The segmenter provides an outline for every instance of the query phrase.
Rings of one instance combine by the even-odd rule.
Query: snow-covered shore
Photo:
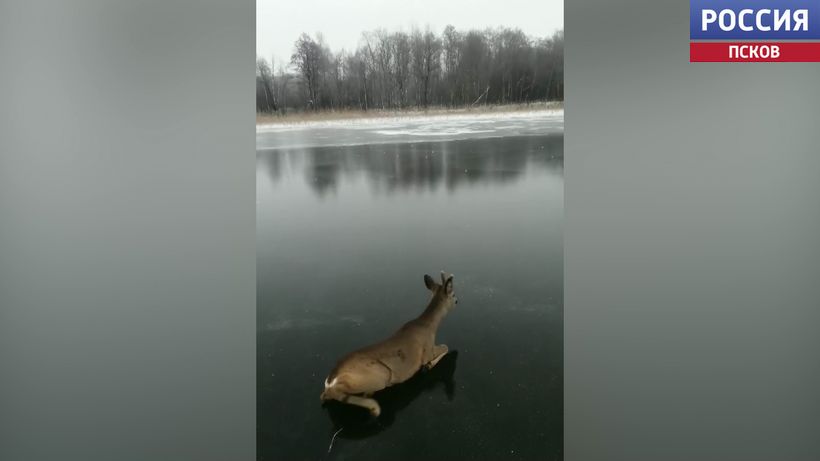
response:
[[[256,125],[256,133],[276,132],[318,128],[374,128],[382,126],[387,127],[408,123],[463,122],[510,121],[521,119],[526,119],[530,120],[539,118],[552,119],[563,119],[564,113],[563,107],[558,109],[514,110],[506,111],[502,109],[495,111],[469,112],[463,111],[435,112],[428,113],[418,112],[411,112],[404,114],[375,116],[371,117],[348,118],[319,120],[307,120],[279,121],[272,123],[260,123]]]

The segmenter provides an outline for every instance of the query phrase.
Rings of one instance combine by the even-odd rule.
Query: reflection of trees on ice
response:
[[[563,135],[547,136],[528,136],[520,137],[515,148],[510,148],[510,138],[493,138],[453,141],[321,147],[273,150],[264,154],[272,172],[269,178],[275,184],[280,178],[279,172],[287,162],[294,171],[303,170],[307,182],[315,192],[321,196],[336,190],[342,179],[364,174],[375,193],[388,194],[395,191],[435,189],[443,184],[448,190],[471,184],[494,183],[504,183],[514,181],[530,167],[545,170],[560,170],[563,160]]]

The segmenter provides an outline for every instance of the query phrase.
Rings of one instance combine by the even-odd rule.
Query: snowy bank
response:
[[[269,133],[320,128],[358,128],[367,129],[382,128],[386,129],[400,125],[443,122],[456,122],[467,123],[503,121],[513,121],[521,119],[531,120],[542,118],[546,120],[563,120],[564,109],[555,109],[525,110],[488,112],[466,112],[412,113],[397,115],[325,120],[291,121],[262,124],[257,124],[256,133]]]

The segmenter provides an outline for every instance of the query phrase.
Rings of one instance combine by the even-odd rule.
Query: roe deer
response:
[[[423,367],[429,369],[436,365],[448,351],[447,345],[435,345],[435,336],[441,320],[458,301],[454,293],[452,273],[448,276],[441,272],[441,285],[428,275],[424,276],[425,285],[432,293],[431,300],[423,313],[417,318],[406,323],[388,339],[352,352],[340,360],[325,381],[325,388],[320,397],[321,401],[334,400],[366,408],[374,416],[378,416],[381,411],[379,404],[371,397],[373,393],[409,379]]]

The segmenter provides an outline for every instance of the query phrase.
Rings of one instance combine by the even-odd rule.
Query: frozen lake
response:
[[[548,112],[497,117],[474,116],[409,120],[366,120],[351,124],[332,123],[257,129],[257,146],[258,458],[263,459],[472,459],[561,459],[563,444],[563,113]],[[338,358],[356,348],[384,338],[422,312],[430,297],[422,282],[425,272],[437,277],[440,270],[453,272],[458,305],[443,322],[436,339],[454,350],[430,372],[376,395],[383,414],[373,422],[362,408],[319,404],[324,380]],[[331,451],[327,453],[332,436],[340,429]]]

